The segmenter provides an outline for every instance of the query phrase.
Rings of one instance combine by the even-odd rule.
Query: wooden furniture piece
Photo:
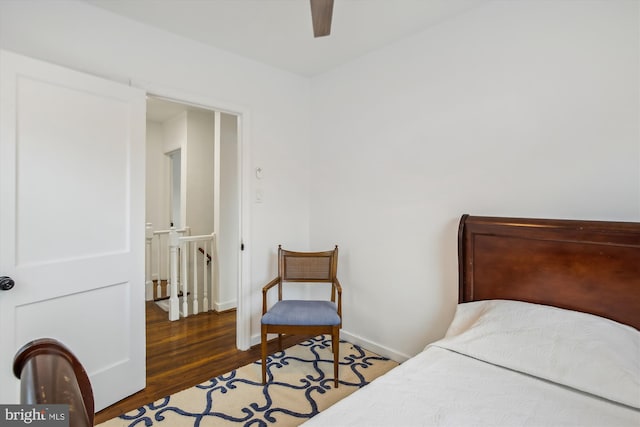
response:
[[[445,426],[506,425],[640,425],[640,373],[637,361],[640,336],[640,223],[484,217],[463,215],[459,227],[459,303],[454,318],[444,338],[428,345],[424,350],[363,388],[341,400],[308,421],[304,426],[436,425]]]
[[[13,371],[15,376],[21,380],[21,404],[69,404],[69,421],[71,427],[86,427],[93,426],[94,418],[94,397],[90,381],[87,373],[77,357],[66,347],[55,339],[41,338],[30,342],[24,345],[14,357]]]
[[[334,386],[338,388],[339,346],[339,333],[342,323],[342,304],[341,299],[342,289],[337,277],[338,245],[333,250],[320,252],[297,252],[285,250],[279,244],[278,251],[278,276],[262,288],[263,300],[261,327],[262,383],[266,382],[267,333],[277,333],[281,351],[282,349],[281,340],[282,334],[298,334],[309,335],[330,334],[332,338],[332,348],[334,359]],[[331,287],[331,295],[330,300],[283,300],[283,283],[329,283]],[[278,301],[268,310],[268,291],[277,285],[278,291]]]
[[[493,299],[510,299],[554,306],[593,314],[627,324],[640,330],[640,223],[592,221],[485,217],[463,215],[460,222],[458,238],[459,264],[459,302]]]

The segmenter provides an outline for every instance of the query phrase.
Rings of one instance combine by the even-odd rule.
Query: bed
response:
[[[567,425],[590,426],[640,426],[640,256],[640,223],[479,217],[464,215],[460,222],[458,237],[459,271],[459,303],[453,320],[444,338],[427,346],[424,351],[306,422],[304,427],[325,426],[545,426]]]

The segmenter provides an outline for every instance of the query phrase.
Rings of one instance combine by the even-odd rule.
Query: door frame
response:
[[[232,114],[238,117],[237,158],[238,163],[239,213],[239,236],[237,292],[236,329],[236,345],[239,350],[248,350],[251,346],[251,315],[250,250],[246,248],[250,238],[250,211],[251,207],[250,198],[251,169],[250,144],[250,113],[247,107],[229,103],[198,94],[180,91],[150,82],[132,80],[131,85],[145,91],[148,95],[174,102],[214,111]]]

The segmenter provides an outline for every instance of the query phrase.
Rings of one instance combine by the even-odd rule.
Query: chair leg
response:
[[[282,340],[282,334],[278,334],[278,339],[279,351],[281,352],[283,351]]]
[[[266,368],[267,346],[267,334],[266,329],[263,325],[261,331],[261,355],[262,361],[261,365],[262,371],[262,384],[266,384]]]
[[[339,328],[334,327],[332,333],[332,347],[334,358],[334,382],[335,388],[338,388],[338,384],[339,380],[338,376],[339,368]]]

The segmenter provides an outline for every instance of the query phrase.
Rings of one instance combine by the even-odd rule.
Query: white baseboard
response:
[[[379,355],[390,359],[399,363],[402,363],[411,358],[411,356],[397,351],[390,348],[356,335],[344,330],[341,330],[341,338],[344,340],[362,347]]]
[[[166,300],[157,301],[156,304],[157,305],[165,311],[168,312],[169,310],[169,301],[168,299]]]
[[[170,300],[168,299],[163,299],[165,300],[156,301],[155,303],[161,308],[168,313],[170,310]],[[179,313],[179,318],[185,317],[184,316],[184,314],[182,301],[182,297],[180,297],[179,300],[179,307],[178,305]]]
[[[340,338],[353,344],[355,344],[379,355],[390,359],[399,363],[402,363],[411,358],[411,356],[394,350],[382,345],[356,335],[342,329],[341,331]],[[260,344],[260,335],[256,334],[251,337],[251,346]]]
[[[235,300],[230,300],[232,301],[222,302],[223,303],[218,302],[214,302],[212,307],[215,311],[220,312],[237,308],[237,301]]]

